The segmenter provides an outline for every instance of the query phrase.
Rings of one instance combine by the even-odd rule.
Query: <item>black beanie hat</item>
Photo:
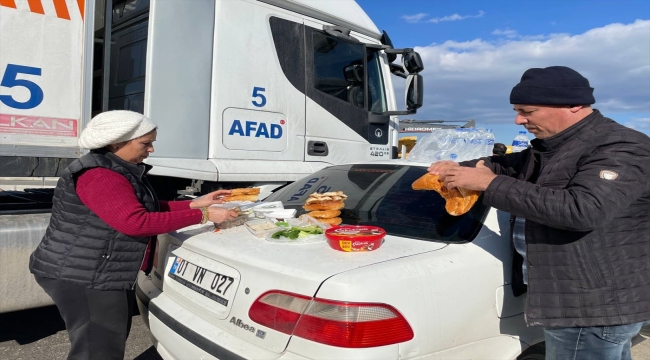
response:
[[[593,88],[591,88],[588,80],[573,69],[562,66],[554,66],[545,68],[532,68],[526,71],[522,76],[521,80],[512,90],[510,96],[510,104],[535,105],[586,105],[595,103],[595,99],[593,96]]]

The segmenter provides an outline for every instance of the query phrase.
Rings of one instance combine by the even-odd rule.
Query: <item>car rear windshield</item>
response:
[[[384,228],[388,234],[398,236],[429,241],[451,243],[471,241],[479,232],[487,214],[488,208],[482,204],[482,196],[468,213],[461,216],[450,216],[445,209],[445,201],[436,191],[414,191],[410,185],[427,172],[423,166],[372,164],[334,166],[329,167],[297,181],[279,190],[266,199],[266,201],[281,201],[286,208],[298,209],[298,216],[307,212],[302,207],[310,194],[315,192],[322,193],[342,190],[348,197],[340,215],[344,224],[353,225],[372,225]]]

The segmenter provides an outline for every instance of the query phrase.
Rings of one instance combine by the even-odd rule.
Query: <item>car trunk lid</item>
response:
[[[402,238],[388,235],[380,248],[374,251],[351,253],[334,250],[324,241],[313,243],[276,243],[255,237],[242,226],[214,233],[209,230],[194,236],[199,231],[179,232],[170,234],[182,242],[182,247],[170,249],[165,270],[164,289],[165,294],[189,311],[193,312],[220,328],[275,353],[281,353],[286,347],[291,335],[270,329],[255,323],[249,317],[248,313],[255,300],[268,291],[277,290],[298,294],[311,298],[326,279],[337,274],[378,263],[445,248],[446,244]],[[179,269],[185,274],[177,273]]]

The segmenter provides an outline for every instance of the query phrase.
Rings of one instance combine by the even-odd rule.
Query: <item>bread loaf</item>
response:
[[[449,189],[445,187],[443,182],[439,179],[439,175],[434,175],[427,173],[412,183],[413,190],[433,190],[439,193],[446,201],[445,208],[450,215],[457,216],[462,215],[469,211],[476,202],[480,194],[479,191],[457,188]]]
[[[260,191],[260,188],[237,188],[231,190],[231,196],[244,195],[259,195]]]
[[[258,195],[229,195],[223,198],[225,202],[238,201],[251,201],[253,202],[258,200]]]
[[[230,189],[231,193],[222,197],[224,202],[239,201],[250,201],[254,202],[258,200],[259,195],[260,191],[260,188],[238,188],[234,189]]]

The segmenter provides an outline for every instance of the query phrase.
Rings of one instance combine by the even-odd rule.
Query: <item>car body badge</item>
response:
[[[601,178],[607,180],[612,180],[616,179],[619,175],[617,172],[610,170],[601,170],[599,176]]]
[[[375,136],[379,138],[381,138],[383,134],[382,130],[380,129],[376,129],[375,132]]]

